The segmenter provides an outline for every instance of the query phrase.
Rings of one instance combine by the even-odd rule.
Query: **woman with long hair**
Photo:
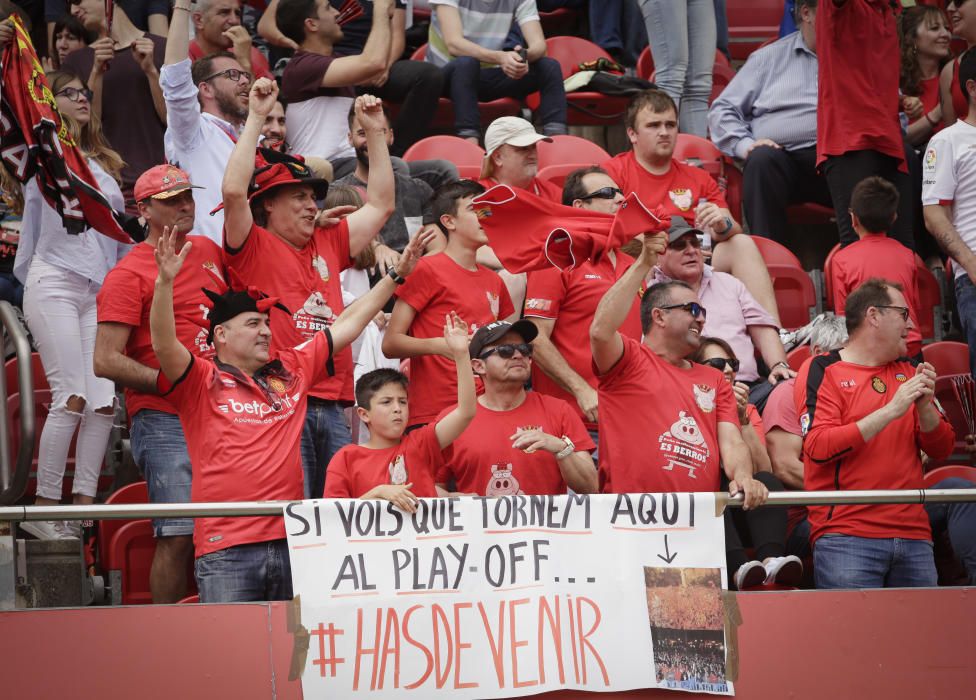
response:
[[[25,207],[21,238],[13,270],[24,285],[24,315],[36,343],[51,390],[51,406],[41,434],[35,505],[57,505],[62,497],[62,485],[71,441],[77,430],[74,477],[72,491],[74,504],[93,504],[98,479],[113,422],[115,396],[113,382],[94,376],[93,357],[96,329],[96,296],[107,273],[130,248],[91,229],[69,236],[57,211],[47,203],[34,179],[24,187]],[[70,134],[82,151],[101,191],[117,211],[125,209],[118,178],[124,164],[120,156],[107,144],[89,102],[90,92],[80,77],[64,70],[47,73],[49,86]],[[62,539],[80,536],[80,521],[22,523],[21,528],[40,539]]]
[[[910,123],[907,132],[909,142],[920,149],[943,125],[939,86],[940,72],[949,58],[951,37],[946,17],[937,6],[916,6],[906,9],[902,14],[899,25],[901,45],[901,70],[900,87],[904,95],[918,97],[921,101],[924,112],[921,116]]]
[[[958,81],[959,56],[942,68],[940,79],[940,87],[943,122],[945,127],[951,126],[958,119],[965,119],[968,113],[968,99]],[[947,4],[946,9],[952,34],[965,41],[967,50],[976,44],[976,3],[965,0],[951,0]]]

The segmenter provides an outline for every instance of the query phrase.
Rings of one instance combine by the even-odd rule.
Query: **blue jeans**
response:
[[[679,127],[681,132],[707,138],[707,117],[716,47],[716,25],[714,0],[641,0],[641,6],[656,71],[655,83],[675,101],[679,108]]]
[[[150,503],[191,503],[191,464],[181,423],[177,415],[143,408],[133,416],[130,429],[130,439],[133,458],[144,474],[147,484]],[[154,536],[162,537],[193,535],[193,520],[188,518],[162,518],[153,520]]]
[[[970,359],[971,373],[976,377],[976,289],[968,275],[964,274],[960,277],[956,277],[954,283],[958,314],[960,318],[970,353]]]
[[[301,449],[305,498],[321,498],[323,494],[326,470],[329,462],[337,451],[351,442],[351,434],[346,422],[342,407],[337,402],[319,400],[310,398],[301,440]]]
[[[599,467],[598,456],[599,458],[599,431],[594,429],[587,428],[587,431],[590,437],[593,441],[597,448],[591,454],[595,466]]]
[[[197,558],[195,562],[195,574],[201,603],[221,603],[275,600],[291,600],[293,596],[289,553],[286,538],[270,541],[229,547]]]
[[[934,535],[947,531],[953,552],[962,563],[967,573],[970,585],[976,586],[976,502],[960,502],[958,503],[929,503],[925,506]],[[940,489],[973,488],[973,483],[963,478],[948,478],[939,482],[932,488]]]
[[[11,273],[0,273],[0,300],[5,300],[17,307],[22,307],[23,303],[24,287],[16,277]]]
[[[814,545],[815,586],[819,589],[853,589],[895,587],[937,587],[937,574],[934,561],[933,545],[931,541],[897,538],[879,539],[865,538],[841,534],[827,534],[820,537]]]
[[[459,137],[480,136],[480,124],[479,101],[490,101],[506,97],[521,99],[534,92],[539,91],[541,100],[536,119],[542,124],[543,133],[550,135],[566,133],[567,115],[567,105],[561,70],[558,61],[545,56],[529,66],[528,74],[518,80],[514,80],[505,75],[500,68],[483,68],[477,59],[470,57],[457,57],[444,67],[445,95],[451,98],[455,113],[455,130]]]

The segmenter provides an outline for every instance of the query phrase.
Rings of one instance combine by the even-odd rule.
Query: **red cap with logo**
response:
[[[135,201],[143,201],[147,199],[168,199],[189,189],[202,187],[192,185],[189,175],[178,167],[168,164],[154,166],[142,174],[135,183],[134,190]]]

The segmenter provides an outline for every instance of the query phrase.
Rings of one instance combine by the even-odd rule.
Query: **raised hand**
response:
[[[223,32],[222,36],[231,42],[231,51],[244,68],[248,70],[251,65],[251,56],[252,40],[250,34],[244,26],[240,25],[236,25]]]
[[[383,113],[382,102],[379,98],[368,94],[357,97],[354,106],[356,117],[360,124],[367,132],[372,131],[384,131],[387,127],[385,116]]]
[[[457,313],[453,311],[445,317],[444,337],[448,347],[454,356],[461,355],[467,356],[469,348],[469,334],[467,324],[459,317]]]
[[[133,42],[131,48],[134,59],[146,75],[154,75],[157,71],[154,61],[154,54],[155,46],[152,40],[147,36],[143,36]]]
[[[3,50],[8,44],[12,42],[16,33],[12,20],[6,19],[0,23],[0,50]]]
[[[358,209],[355,205],[342,205],[328,209],[324,209],[318,212],[315,223],[316,227],[327,228],[338,225],[342,219]]]
[[[402,277],[406,277],[414,268],[419,260],[423,255],[427,245],[435,239],[435,232],[428,230],[416,234],[405,248],[396,267],[397,274]]]
[[[643,249],[642,254],[652,267],[656,262],[657,258],[664,253],[667,248],[668,242],[667,233],[662,231],[652,234],[644,233]]]
[[[174,226],[173,228],[165,227],[158,241],[154,254],[158,270],[158,278],[160,282],[171,283],[175,279],[188,255],[192,246],[191,241],[186,241],[178,254],[175,249],[178,236],[178,229]]]
[[[265,119],[277,102],[278,90],[278,86],[274,81],[267,78],[259,78],[252,84],[249,96],[249,111]]]
[[[114,56],[113,40],[109,37],[104,37],[93,42],[90,46],[93,50],[93,73],[97,70],[103,72],[107,70],[111,61]]]

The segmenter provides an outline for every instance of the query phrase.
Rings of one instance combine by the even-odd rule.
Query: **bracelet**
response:
[[[391,267],[388,271],[388,275],[397,285],[401,285],[405,283],[406,279],[398,274],[395,268]]]
[[[186,11],[186,12],[191,13],[192,11],[190,7],[185,7],[177,5],[174,5],[173,10],[175,11],[179,10]]]
[[[933,129],[937,126],[937,122],[936,122],[930,118],[929,113],[925,113],[924,116],[926,120]]]

